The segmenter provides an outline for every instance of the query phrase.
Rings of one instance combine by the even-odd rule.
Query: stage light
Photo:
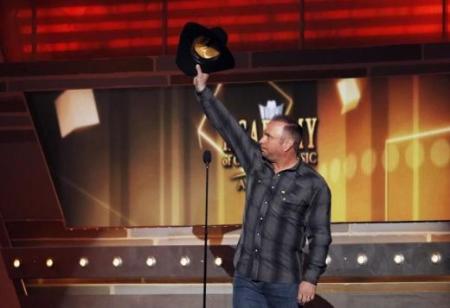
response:
[[[441,254],[436,252],[437,253],[433,253],[430,258],[431,262],[434,264],[440,263],[442,261],[442,257]]]
[[[153,257],[148,257],[146,260],[146,264],[148,267],[152,267],[156,265],[157,262],[155,257],[151,256]]]
[[[180,259],[180,263],[183,267],[188,266],[190,265],[190,261],[191,262],[189,257],[187,256],[185,256]]]
[[[405,259],[404,255],[402,254],[396,254],[393,258],[393,259],[396,264],[400,264],[404,263]]]
[[[383,152],[381,161],[384,169],[389,172],[391,172],[395,170],[398,166],[400,161],[400,153],[398,147],[395,143],[387,144],[386,142],[386,146],[384,152]]]
[[[367,263],[368,261],[368,257],[364,254],[358,254],[357,258],[357,262],[359,265],[363,265]]]
[[[14,259],[13,262],[13,267],[15,268],[19,268],[21,265],[21,261],[18,259]]]
[[[221,266],[223,262],[222,258],[220,257],[216,257],[214,261],[215,265],[217,266]]]
[[[410,142],[406,149],[405,154],[405,160],[408,167],[412,169],[418,168],[423,164],[425,157],[425,150],[423,144],[423,143],[418,140],[412,140],[414,141]]]
[[[114,258],[112,262],[112,263],[114,267],[118,267],[122,266],[123,262],[121,258],[119,257],[114,257]]]
[[[328,266],[332,261],[332,259],[329,255],[326,257],[326,261],[325,261]]]
[[[449,163],[450,159],[450,146],[447,140],[443,138],[440,139],[436,140],[435,140],[432,145],[430,151],[430,158],[433,164],[438,167],[444,167]]]
[[[341,175],[341,162],[339,158],[333,158],[330,164],[330,166],[329,175],[332,182],[338,182]]]
[[[81,259],[80,257],[79,264],[81,267],[85,267],[89,264],[89,260],[85,257],[82,257]]]
[[[350,179],[354,177],[356,173],[357,169],[357,158],[355,154],[351,153],[347,155],[343,164],[344,169],[347,179]]]
[[[361,159],[361,167],[363,174],[368,175],[372,175],[374,170],[375,170],[376,164],[376,153],[373,149],[369,148],[371,149],[366,149],[363,153]]]
[[[342,105],[341,114],[344,114],[349,111],[356,108],[358,106],[361,96],[360,90],[357,81],[353,77],[348,79],[342,79],[337,82],[337,86]]]
[[[53,259],[49,258],[46,260],[46,265],[49,269],[50,268],[54,265],[54,263]]]
[[[319,169],[319,173],[326,179],[328,179],[328,167],[327,163],[326,163],[322,161],[320,162],[319,163],[318,167]]]

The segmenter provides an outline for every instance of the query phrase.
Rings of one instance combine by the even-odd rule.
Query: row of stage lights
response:
[[[437,264],[441,262],[442,260],[442,256],[440,253],[436,252],[431,254],[429,258],[431,263],[433,264]],[[369,260],[366,254],[361,253],[357,255],[356,261],[359,265],[363,265],[368,263]],[[400,253],[399,254],[395,254],[392,259],[395,264],[403,264],[406,260],[404,255]],[[326,261],[328,265],[331,261],[331,258],[328,256]]]
[[[360,265],[362,265],[367,264],[369,260],[367,255],[363,253],[359,253],[356,258],[356,262]],[[442,256],[440,253],[436,252],[430,255],[430,262],[434,264],[439,264],[442,260]],[[406,260],[404,255],[400,253],[399,254],[395,254],[392,259],[394,263],[399,264],[403,264]],[[328,265],[332,262],[332,258],[328,255],[326,259],[326,264]],[[345,261],[348,258],[344,258]]]
[[[181,266],[186,267],[191,264],[191,259],[187,256],[181,257],[179,262]],[[111,264],[115,267],[121,267],[123,264],[123,259],[120,257],[114,257]],[[146,259],[146,265],[149,267],[153,267],[156,265],[157,261],[155,257],[151,256]],[[87,267],[89,264],[89,259],[86,257],[81,257],[78,262],[80,267]],[[54,260],[51,258],[47,258],[45,263],[46,267],[50,268],[54,266]],[[13,268],[19,268],[22,264],[20,259],[17,258],[13,260]],[[221,266],[223,262],[222,258],[216,257],[213,263],[217,266]]]
[[[369,260],[367,254],[359,253],[356,258],[356,262],[360,265],[367,264]],[[442,260],[442,255],[437,252],[430,254],[430,262],[434,264],[439,264]],[[406,260],[404,254],[395,254],[392,259],[394,263],[399,264],[403,264]],[[188,256],[184,256],[180,258],[179,262],[181,266],[186,267],[191,264],[191,260]],[[115,267],[119,267],[123,265],[123,259],[120,257],[114,257],[111,264]],[[146,259],[146,265],[149,267],[153,267],[156,265],[157,261],[155,257],[151,256]],[[79,266],[84,268],[88,266],[90,260],[86,257],[81,257],[79,260]],[[44,264],[49,268],[53,267],[55,261],[51,258],[48,258]],[[21,264],[21,260],[17,258],[13,260],[13,268],[20,268]],[[214,260],[214,264],[217,266],[221,266],[223,262],[222,257],[216,257]],[[326,259],[326,264],[328,265],[332,262],[332,258],[328,255]]]

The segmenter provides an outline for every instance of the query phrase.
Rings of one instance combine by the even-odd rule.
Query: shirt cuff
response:
[[[207,92],[210,92],[210,89],[207,87],[206,87],[201,91],[199,91],[195,90],[196,95],[200,97],[201,96],[205,96]]]
[[[317,285],[317,283],[319,279],[318,275],[315,274],[314,271],[310,270],[308,270],[303,274],[302,281],[306,281],[315,285]]]

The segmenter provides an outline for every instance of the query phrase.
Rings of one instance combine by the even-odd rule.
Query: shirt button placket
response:
[[[258,223],[256,227],[255,240],[254,238],[255,245],[254,254],[255,252],[255,257],[258,257],[258,253],[260,249],[261,245],[261,239],[262,241],[260,234],[261,236],[262,222],[264,221],[264,217],[260,215],[259,220],[259,225]]]
[[[264,220],[264,216],[260,214],[258,218],[259,222],[256,226],[254,242],[255,244],[253,252],[254,257],[253,260],[253,266],[252,271],[253,277],[257,278],[259,267],[259,257],[260,257],[262,241],[261,236],[261,231],[263,224]],[[264,205],[265,204],[269,203],[266,201],[264,201]]]
[[[255,247],[253,251],[253,255],[254,255],[253,259],[252,270],[252,276],[256,279],[258,278],[259,264],[260,261],[259,258],[261,244],[261,240],[260,236],[256,236],[255,241]],[[259,234],[259,231],[257,231],[257,234]],[[260,224],[258,227],[259,230],[260,226]]]

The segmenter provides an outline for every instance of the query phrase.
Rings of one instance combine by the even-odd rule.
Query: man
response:
[[[246,133],[221,102],[217,100],[206,86],[209,75],[203,72],[197,64],[197,75],[193,81],[197,95],[210,122],[232,148],[246,174],[246,203],[244,213],[242,232],[237,246],[234,259],[235,273],[233,284],[233,307],[238,308],[254,307],[259,308],[269,307],[284,308],[298,307],[298,303],[303,304],[312,300],[315,295],[316,283],[326,267],[325,261],[331,241],[330,226],[330,205],[331,197],[329,189],[323,178],[313,169],[301,161],[298,156],[299,145],[301,140],[301,126],[284,116],[275,117],[267,125],[258,146]],[[302,248],[308,238],[309,254],[307,260],[303,262]]]

